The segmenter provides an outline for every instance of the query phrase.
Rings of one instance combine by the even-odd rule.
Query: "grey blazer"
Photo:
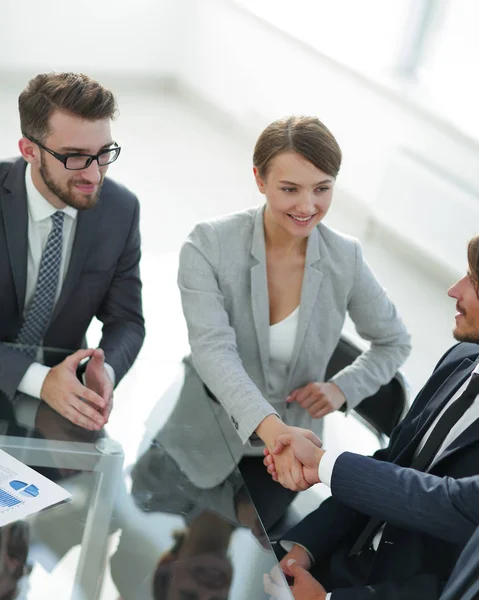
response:
[[[313,381],[323,381],[329,360],[338,342],[347,312],[351,317],[360,335],[371,342],[371,348],[332,379],[346,395],[348,408],[352,408],[391,379],[410,351],[409,336],[393,305],[363,259],[360,246],[356,240],[320,224],[312,232],[308,241],[296,339],[287,382],[280,397],[273,397],[269,376],[269,310],[263,216],[264,206],[198,224],[187,239],[181,250],[178,279],[191,349],[190,361],[201,380],[221,404],[209,401],[221,422],[235,462],[240,458],[259,423],[270,414],[278,414],[286,423],[322,432],[322,420],[313,420],[307,411],[296,403],[286,406],[285,399],[291,391]],[[201,428],[205,421],[201,414],[203,400],[190,396],[188,407],[177,408],[183,419],[190,419],[195,428]],[[226,461],[215,456],[213,447],[206,435],[204,442],[210,449],[208,471],[201,479],[218,482],[228,474],[219,472]],[[191,466],[184,451],[184,465]]]
[[[106,178],[97,204],[93,208],[79,213],[68,271],[44,338],[44,346],[66,350],[63,356],[45,352],[45,362],[51,365],[57,363],[73,351],[86,346],[85,333],[95,315],[103,324],[103,333],[100,346],[105,351],[105,360],[114,368],[117,384],[133,363],[142,345],[145,333],[142,307],[139,268],[140,255],[139,206],[137,198],[123,186]],[[28,239],[28,210],[25,185],[25,160],[19,159],[0,162],[0,298],[0,390],[11,398],[33,360],[8,345],[14,342],[23,321],[27,271]]]

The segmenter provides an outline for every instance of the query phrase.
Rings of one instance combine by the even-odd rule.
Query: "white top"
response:
[[[269,344],[270,356],[268,378],[269,379],[270,399],[273,403],[285,403],[286,398],[290,391],[285,390],[289,367],[292,357],[295,343],[298,324],[299,310],[299,305],[290,315],[281,321],[269,327]]]
[[[280,363],[289,365],[292,357],[298,324],[299,310],[299,304],[294,311],[289,316],[275,324],[269,326],[269,342],[270,358],[271,362]]]
[[[270,356],[268,376],[269,388],[271,392],[268,399],[274,406],[280,416],[283,417],[286,406],[286,398],[290,391],[285,390],[289,367],[293,353],[295,343],[298,324],[299,310],[299,305],[290,315],[281,321],[269,326],[269,344]],[[259,445],[245,446],[245,455],[250,456],[262,456],[263,450],[263,444]]]

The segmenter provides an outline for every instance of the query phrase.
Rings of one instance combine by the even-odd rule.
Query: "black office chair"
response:
[[[403,374],[399,370],[390,382],[384,385],[373,395],[365,399],[354,409],[352,414],[376,435],[381,446],[385,445],[385,437],[390,437],[393,430],[405,415],[409,407],[409,396],[408,387]],[[325,378],[326,382],[338,372],[353,362],[363,352],[347,335],[342,335],[327,367]],[[346,408],[342,406],[341,411],[345,412]]]
[[[375,434],[381,447],[384,447],[393,430],[406,414],[409,406],[409,396],[407,383],[402,373],[398,371],[390,382],[382,387],[373,395],[363,400],[351,413],[357,419],[373,433]],[[339,371],[353,362],[363,351],[354,341],[343,333],[326,369],[325,381],[327,381]],[[267,532],[271,542],[275,542],[283,538],[285,532],[295,525],[309,513],[299,509],[295,500],[288,509],[283,517]],[[345,412],[345,408],[340,409]]]

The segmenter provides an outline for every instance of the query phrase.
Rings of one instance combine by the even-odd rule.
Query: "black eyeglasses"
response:
[[[62,163],[67,170],[82,170],[88,168],[93,161],[96,160],[99,166],[105,166],[117,160],[120,154],[121,149],[115,141],[113,147],[103,150],[96,155],[77,153],[61,154],[48,148],[32,137],[24,134],[25,137],[53,156]]]

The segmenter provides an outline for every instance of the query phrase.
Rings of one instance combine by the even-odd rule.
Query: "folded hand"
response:
[[[318,419],[323,417],[332,412],[339,409],[346,401],[345,396],[336,384],[330,382],[326,383],[312,382],[304,386],[293,391],[286,399],[287,403],[296,402],[306,409],[313,418]]]

